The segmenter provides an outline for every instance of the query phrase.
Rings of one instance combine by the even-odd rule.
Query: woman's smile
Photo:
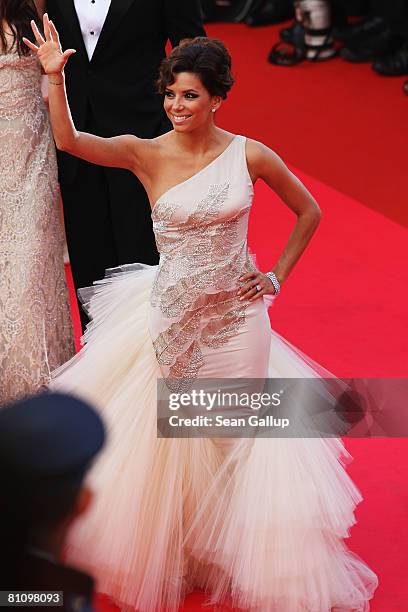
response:
[[[171,112],[171,116],[174,122],[175,123],[179,125],[186,122],[192,115],[176,115],[172,113]]]

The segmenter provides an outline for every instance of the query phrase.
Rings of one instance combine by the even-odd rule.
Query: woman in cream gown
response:
[[[299,216],[297,227],[274,271],[282,281],[304,249],[318,222],[318,206],[271,150],[240,135],[232,135],[214,126],[214,114],[232,83],[228,53],[220,42],[201,38],[179,45],[163,63],[159,87],[165,92],[165,108],[175,130],[150,142],[128,136],[104,139],[76,131],[69,116],[63,83],[63,67],[72,51],[60,52],[55,27],[44,18],[45,42],[34,28],[39,55],[50,82],[50,110],[57,146],[95,163],[133,168],[149,191],[155,235],[161,256],[158,268],[134,264],[108,271],[106,278],[81,293],[92,320],[84,336],[84,349],[56,373],[51,387],[83,395],[98,405],[111,435],[107,450],[93,470],[92,479],[97,496],[92,510],[71,534],[66,554],[69,560],[88,569],[97,579],[97,589],[110,595],[121,609],[148,612],[177,610],[186,592],[197,587],[207,590],[212,605],[227,603],[241,610],[292,612],[364,611],[378,583],[375,574],[342,543],[354,521],[354,507],[362,498],[341,464],[348,455],[339,439],[267,439],[237,440],[229,446],[211,438],[183,439],[156,438],[156,383],[161,376],[184,390],[193,380],[217,378],[318,377],[318,371],[270,327],[264,296],[275,292],[271,280],[257,270],[248,254],[246,236],[254,182],[258,175],[274,186]]]

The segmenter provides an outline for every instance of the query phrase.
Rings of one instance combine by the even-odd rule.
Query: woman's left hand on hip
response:
[[[239,280],[243,283],[238,292],[239,298],[241,300],[255,301],[264,295],[271,294],[275,294],[275,289],[270,279],[260,272],[249,272],[242,275]]]

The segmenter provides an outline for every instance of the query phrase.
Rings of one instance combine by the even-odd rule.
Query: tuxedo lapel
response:
[[[74,4],[74,0],[57,0],[58,5],[61,12],[66,22],[67,26],[71,31],[71,32],[74,37],[75,45],[75,49],[82,54],[88,62],[88,56],[83,39],[79,22],[75,8]]]
[[[91,61],[100,53],[101,48],[110,40],[123,17],[135,0],[112,0],[101,32]]]

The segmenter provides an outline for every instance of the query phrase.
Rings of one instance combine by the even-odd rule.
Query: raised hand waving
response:
[[[76,52],[74,49],[69,49],[63,52],[61,46],[58,33],[53,22],[49,20],[46,12],[43,17],[44,34],[45,40],[38,29],[34,21],[31,21],[31,25],[37,45],[36,45],[24,37],[23,41],[38,57],[44,70],[45,74],[59,74],[63,72],[64,67],[70,56]]]

